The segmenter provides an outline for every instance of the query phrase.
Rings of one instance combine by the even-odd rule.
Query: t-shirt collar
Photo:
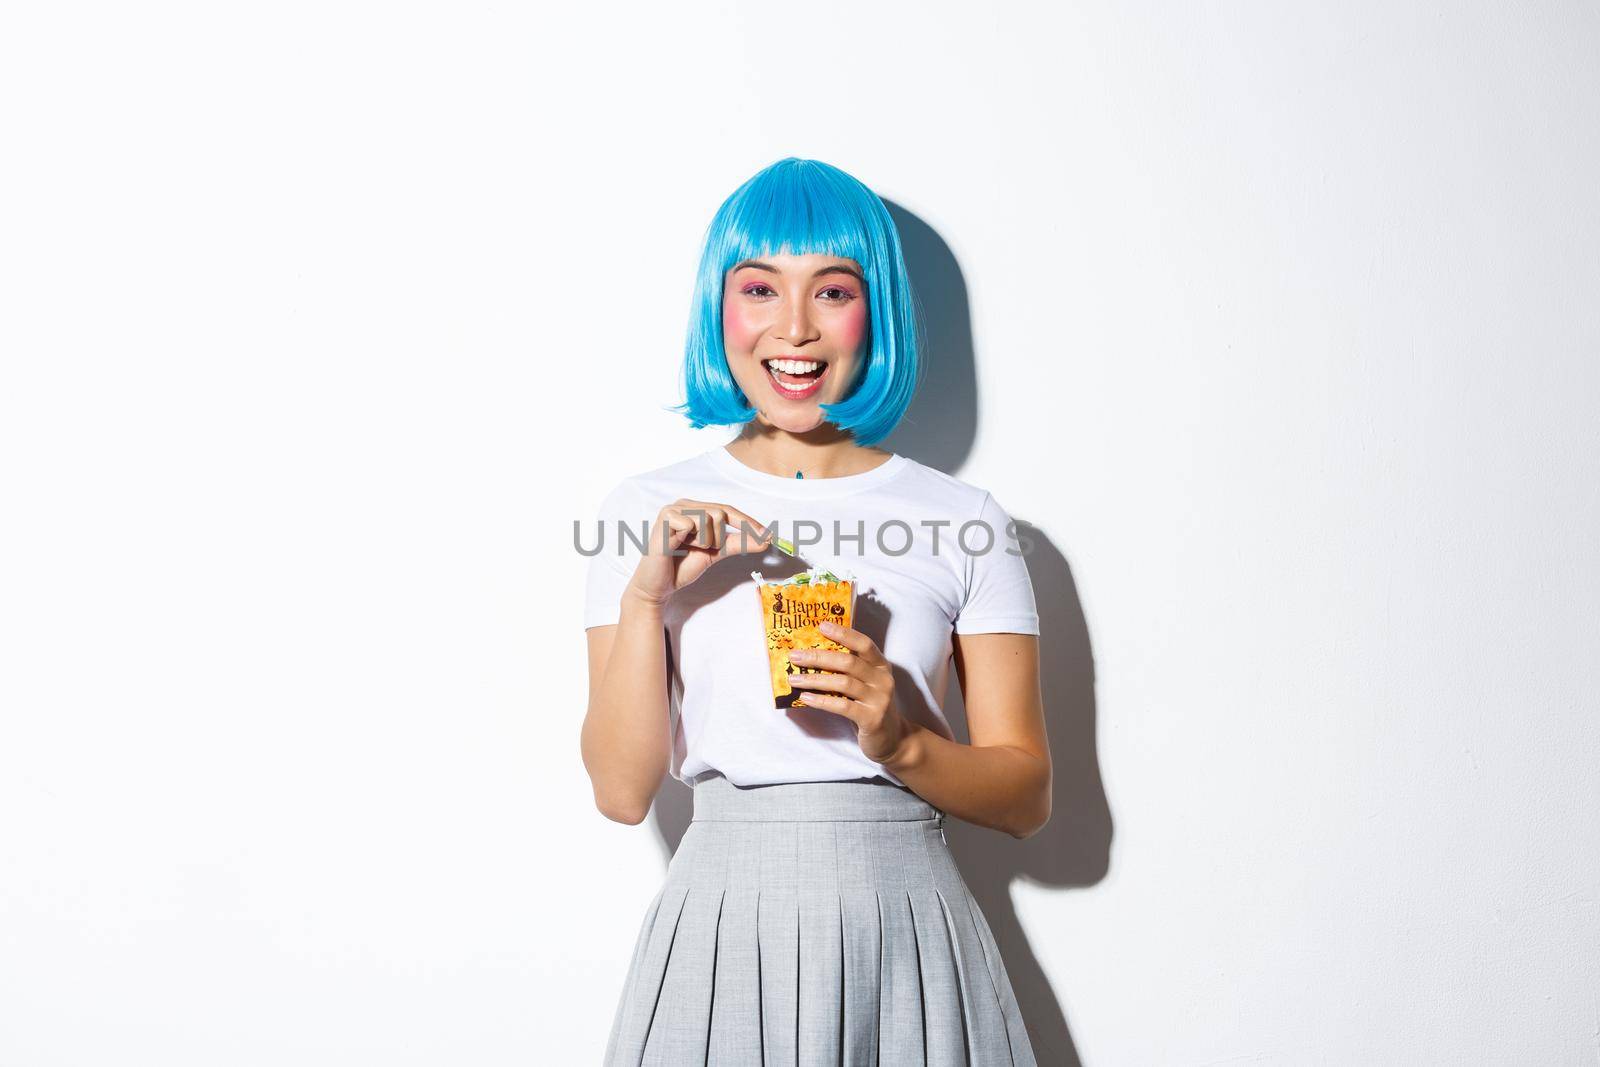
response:
[[[840,497],[879,487],[900,474],[909,463],[907,457],[893,452],[886,461],[869,470],[857,474],[828,478],[804,478],[784,477],[757,470],[737,459],[721,445],[705,454],[718,471],[736,483],[772,496],[805,499],[814,499]]]

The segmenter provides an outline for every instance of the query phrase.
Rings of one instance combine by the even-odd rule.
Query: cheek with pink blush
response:
[[[832,338],[837,351],[847,356],[859,354],[859,350],[868,330],[868,310],[865,300],[858,299],[851,302],[847,308],[843,309],[834,323]]]
[[[753,350],[767,326],[771,313],[765,309],[736,303],[725,303],[723,311],[724,344],[730,354],[736,352],[747,353]]]

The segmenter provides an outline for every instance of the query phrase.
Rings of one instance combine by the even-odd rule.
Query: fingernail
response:
[[[830,633],[834,633],[838,631],[837,625],[828,621],[824,621],[819,624],[818,629],[823,632]]]

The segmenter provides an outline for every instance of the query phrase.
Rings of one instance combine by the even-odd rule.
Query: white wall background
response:
[[[990,489],[1051,541],[1052,738],[1069,777],[1039,838],[966,843],[1013,866],[1009,941],[1042,1062],[1092,1064],[1594,1064],[1600,1057],[1600,699],[1596,695],[1600,446],[1600,14],[1591,3],[1456,3],[758,6],[688,5],[81,5],[11,7],[0,25],[0,473],[0,1016],[0,1065],[521,1064],[598,1062],[636,928],[665,868],[659,829],[611,825],[593,811],[576,744],[585,696],[580,567],[569,534],[618,477],[723,441],[669,415],[698,239],[719,200],[758,167],[788,153],[823,158],[854,172],[938,235],[965,285],[977,420],[954,474]]]

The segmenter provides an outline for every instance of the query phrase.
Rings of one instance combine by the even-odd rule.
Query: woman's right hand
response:
[[[741,511],[725,504],[681,498],[662,507],[650,529],[644,555],[640,559],[628,588],[628,593],[659,609],[675,591],[693,582],[714,563],[729,556],[765,550],[772,537],[763,533],[764,526]]]

